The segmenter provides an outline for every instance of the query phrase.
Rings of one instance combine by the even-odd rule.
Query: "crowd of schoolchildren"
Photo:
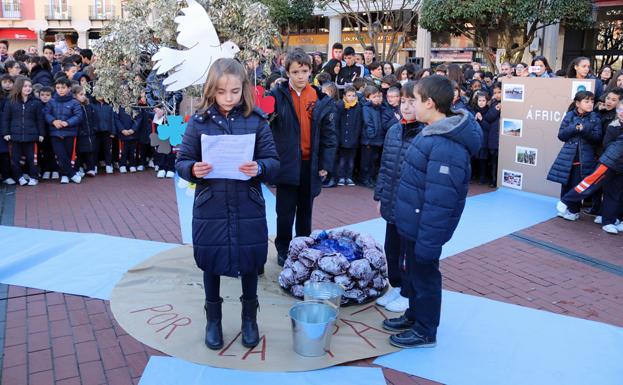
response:
[[[92,64],[93,52],[87,49],[60,48],[52,44],[44,46],[43,55],[39,56],[35,46],[27,52],[19,50],[8,56],[9,42],[0,40],[0,179],[4,184],[36,186],[40,180],[58,180],[64,184],[71,182],[80,183],[85,176],[94,177],[100,172],[110,174],[116,169],[121,173],[142,171],[149,167],[156,169],[158,178],[174,178],[174,154],[159,154],[151,148],[149,136],[152,132],[153,110],[148,102],[150,93],[142,95],[131,115],[121,108],[116,113],[110,104],[93,98],[90,93],[97,78]]]

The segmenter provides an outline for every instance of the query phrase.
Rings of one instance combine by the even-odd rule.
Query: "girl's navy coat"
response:
[[[2,136],[11,135],[11,142],[38,142],[39,136],[45,136],[45,123],[42,112],[42,103],[31,94],[24,104],[23,99],[16,101],[8,99],[6,100],[1,122]]]
[[[8,142],[3,139],[3,134],[1,138],[0,136],[0,153],[5,153],[9,152]],[[0,116],[4,116],[4,108],[7,100],[6,96],[2,95],[0,90]],[[0,135],[2,132],[2,128],[0,125]],[[0,123],[1,125],[1,121],[0,119]]]
[[[421,132],[413,141],[406,153],[398,189],[394,212],[398,232],[407,239],[416,243],[414,253],[418,263],[432,263],[439,259],[442,247],[451,237],[458,223],[464,208],[471,173],[470,158],[477,153],[481,143],[481,131],[472,115],[467,110],[459,110],[457,114],[424,127]]]
[[[98,122],[98,132],[108,132],[114,134],[115,126],[115,114],[111,105],[107,103],[97,102],[92,104],[96,118]]]
[[[385,133],[393,126],[399,122],[399,120],[396,116],[396,112],[400,116],[400,107],[399,105],[395,107],[390,105],[388,102],[384,102],[381,106],[381,122],[383,129]]]
[[[75,137],[77,134],[79,126],[83,119],[83,115],[81,106],[79,102],[70,94],[63,96],[55,95],[47,104],[44,110],[45,119],[49,126],[49,135],[57,137]],[[69,126],[58,129],[51,124],[54,120],[59,120],[67,122]]]
[[[579,115],[575,109],[566,114],[561,124],[558,135],[558,139],[565,142],[550,170],[547,177],[547,180],[565,185],[568,181],[574,161],[580,163],[582,179],[592,173],[596,166],[596,156],[595,147],[601,143],[602,137],[601,121],[599,115],[593,112],[587,114]],[[584,126],[582,130],[577,130],[576,126],[580,125]]]
[[[485,118],[485,117],[490,107],[486,105],[483,109],[477,106],[476,107],[472,107],[470,111],[475,117],[478,112],[482,115],[482,120],[476,120],[480,127],[482,132],[482,140],[480,149],[476,157],[479,159],[488,159],[488,143],[490,130],[490,126],[489,122]]]
[[[134,119],[134,124],[132,129],[138,134],[139,142],[144,145],[150,144],[150,136],[152,132],[152,128],[153,112],[145,108],[140,108],[136,110],[137,114]]]
[[[31,80],[32,84],[40,84],[43,86],[52,86],[53,82],[53,76],[51,72],[42,68],[36,68],[30,75]]]
[[[358,147],[363,124],[363,119],[361,103],[357,102],[357,104],[349,109],[345,109],[344,105],[344,101],[340,100],[337,104],[336,122],[339,147],[351,149]]]
[[[264,181],[272,183],[279,170],[279,160],[271,132],[264,113],[257,108],[249,117],[244,117],[239,107],[231,111],[226,118],[213,106],[202,114],[196,114],[190,119],[177,155],[176,169],[181,178],[196,183],[192,228],[194,256],[198,267],[213,274],[236,277],[242,274],[257,273],[266,261],[268,248],[268,235],[264,200],[260,183]],[[233,135],[256,134],[254,160],[262,167],[262,172],[259,176],[245,181],[225,179],[198,179],[192,176],[192,168],[195,162],[201,161],[201,134],[210,135]]]
[[[120,107],[119,112],[115,114],[115,132],[119,140],[124,141],[128,141],[137,140],[139,137],[139,132],[134,130],[133,134],[127,136],[122,134],[122,130],[133,130],[135,122],[129,114],[125,112],[124,108]]]
[[[395,205],[396,194],[406,151],[416,136],[422,129],[425,126],[419,122],[411,123],[396,123],[389,129],[386,135],[381,160],[380,169],[376,184],[374,195],[374,200],[380,201],[381,205],[380,207],[381,215],[388,223],[395,223],[394,203]]]
[[[361,144],[365,145],[382,146],[384,141],[385,135],[381,120],[381,105],[376,106],[366,99],[363,104],[363,120],[364,124],[361,137]]]
[[[275,99],[275,110],[271,124],[274,140],[280,159],[280,167],[276,180],[276,184],[299,185],[302,156],[300,145],[301,141],[300,134],[300,127],[291,96],[288,82],[283,82],[269,92]],[[319,170],[332,170],[333,166],[337,143],[335,124],[336,105],[332,98],[315,88],[318,98],[312,112],[311,145],[310,163],[311,167],[311,189],[312,197],[319,195],[322,187],[321,179],[318,174]]]
[[[94,109],[91,104],[81,105],[84,118],[79,126],[77,144],[77,151],[82,152],[92,152],[96,150],[96,136],[98,123]]]
[[[500,115],[500,111],[496,107],[500,102],[495,99],[493,99],[487,111],[484,115],[484,120],[488,123],[489,129],[487,141],[487,148],[493,150],[498,150],[499,146],[499,135]]]

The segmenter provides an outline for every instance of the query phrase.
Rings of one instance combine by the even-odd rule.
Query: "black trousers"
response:
[[[277,234],[275,240],[275,245],[279,255],[286,256],[292,236],[292,228],[295,221],[296,236],[308,236],[311,232],[313,200],[311,189],[311,173],[309,161],[301,161],[300,182],[299,186],[291,185],[277,185],[276,194]]]
[[[203,274],[205,297],[207,301],[214,302],[218,301],[220,297],[220,276],[205,272]],[[249,300],[255,299],[257,295],[258,274],[241,275],[242,291],[242,298]]]
[[[361,180],[364,182],[370,182],[375,178],[376,174],[376,166],[378,158],[381,152],[381,146],[365,145],[361,145],[361,159],[360,166]]]
[[[39,151],[38,159],[38,163],[40,167],[43,172],[51,172],[58,171],[58,167],[53,150],[50,137],[45,137],[44,141],[40,143],[38,147]]]
[[[34,156],[35,142],[12,142],[11,150],[12,160],[12,167],[13,175],[18,179],[23,176],[22,168],[20,164],[21,157],[24,156],[29,170],[29,177],[37,179],[39,174],[37,165],[35,165]]]
[[[579,165],[573,165],[568,180],[566,184],[561,185],[561,201],[567,193],[571,191],[581,182],[582,182],[581,169]],[[581,201],[570,201],[570,204],[568,206],[569,211],[573,213],[578,213],[581,209],[582,205]],[[590,194],[582,198],[583,199],[589,198]],[[596,191],[596,189],[591,192],[591,194]]]
[[[152,147],[148,144],[143,143],[139,143],[138,145],[137,156],[137,165],[141,165],[146,167],[148,164],[147,158],[152,156]]]
[[[85,172],[87,171],[94,170],[95,164],[96,153],[92,152],[77,152],[76,157],[75,168],[77,171],[80,167],[84,167]]]
[[[402,295],[406,295],[409,299],[409,307],[405,314],[408,319],[415,321],[413,329],[421,335],[432,337],[436,337],[437,329],[439,325],[440,319],[442,292],[442,279],[438,260],[431,263],[419,263],[414,252],[415,243],[404,240],[402,243],[403,247],[401,252],[406,260],[407,278],[403,283]]]
[[[498,150],[496,149],[489,149],[489,153],[490,157],[489,156],[491,166],[492,184],[496,184],[497,183],[498,163]]]
[[[154,164],[158,166],[160,170],[170,171],[174,171],[175,159],[176,155],[172,152],[168,154],[163,154],[156,152],[154,156]]]
[[[601,207],[602,221],[602,225],[614,224],[618,218],[623,217],[623,174],[619,174],[601,163],[594,172],[582,180],[573,188],[566,193],[561,199],[568,207],[570,212],[575,213],[579,212],[582,200],[594,195],[597,192],[603,189],[603,201]]]
[[[1,180],[3,180],[7,179],[11,177],[11,167],[10,154],[7,152],[4,152],[0,153],[0,170]]]
[[[386,225],[386,230],[384,246],[388,267],[388,276],[391,286],[395,288],[402,288],[403,275],[406,280],[405,271],[403,268],[404,264],[404,258],[401,258],[401,238],[395,225],[388,222]]]
[[[131,167],[136,166],[136,152],[138,141],[136,140],[127,140],[123,141],[120,141],[121,152],[121,156],[119,166],[126,166]]]
[[[107,166],[112,166],[112,148],[113,138],[111,138],[109,132],[98,132],[96,136],[97,140],[98,155],[97,158],[99,160],[104,160]]]
[[[73,154],[74,144],[77,137],[51,137],[52,145],[58,164],[61,176],[66,176],[70,178],[74,176],[75,172],[72,167],[71,163]]]
[[[347,178],[352,179],[357,148],[346,148],[340,147],[338,155],[339,158],[337,174],[339,178]]]

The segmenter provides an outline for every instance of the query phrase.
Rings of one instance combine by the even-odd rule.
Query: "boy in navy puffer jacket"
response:
[[[602,137],[601,121],[599,115],[593,111],[594,95],[591,91],[581,91],[576,94],[568,112],[561,123],[558,135],[559,140],[565,142],[548,174],[547,179],[561,184],[561,198],[595,170],[596,164],[596,147],[601,143]],[[568,210],[558,215],[565,219],[573,221],[578,219],[582,203],[576,202],[571,205]]]
[[[364,90],[364,95],[366,100],[363,104],[363,128],[361,138],[361,149],[360,174],[362,184],[367,187],[374,187],[373,180],[376,174],[375,169],[376,163],[381,151],[385,135],[381,120],[381,106],[383,99],[381,91],[375,86],[367,86]]]
[[[406,82],[401,91],[403,100],[400,106],[403,119],[390,127],[386,135],[381,160],[381,164],[374,195],[374,200],[379,202],[378,207],[379,213],[387,221],[384,248],[387,260],[389,281],[392,287],[385,295],[376,301],[377,305],[383,306],[389,311],[403,313],[408,307],[407,289],[401,290],[404,272],[401,267],[404,261],[400,261],[400,250],[401,240],[395,225],[394,204],[404,158],[407,149],[424,125],[416,120],[414,104],[414,82]]]
[[[55,81],[56,95],[49,101],[44,110],[45,118],[49,126],[50,134],[53,150],[57,160],[61,174],[61,183],[65,184],[69,183],[69,178],[75,183],[81,183],[81,177],[75,173],[71,164],[74,155],[77,135],[79,126],[83,120],[83,115],[80,103],[74,99],[70,91],[71,83],[66,77],[61,77]]]
[[[356,90],[353,86],[346,86],[344,93],[344,98],[337,103],[336,124],[336,128],[338,140],[338,165],[337,169],[338,181],[338,186],[348,185],[353,186],[355,185],[352,179],[356,152],[359,146],[361,132],[363,127],[363,117],[362,108],[357,95]]]
[[[431,347],[436,344],[436,334],[440,319],[442,284],[439,262],[442,247],[452,236],[457,226],[464,208],[471,173],[470,158],[477,153],[481,146],[482,134],[473,116],[466,110],[452,112],[453,88],[449,79],[434,74],[418,81],[414,94],[414,105],[418,119],[427,125],[413,141],[406,153],[398,188],[394,211],[397,229],[403,240],[401,251],[405,262],[406,280],[402,282],[409,298],[409,308],[402,317],[385,320],[382,325],[386,330],[402,332],[390,337],[390,343],[402,348]]]

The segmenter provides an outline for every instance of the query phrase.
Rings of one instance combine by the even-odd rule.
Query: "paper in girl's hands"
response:
[[[202,162],[212,164],[212,171],[203,179],[228,179],[247,180],[251,178],[239,171],[239,167],[243,164],[253,160],[255,144],[255,134],[237,135],[209,135],[201,134],[201,141]]]

